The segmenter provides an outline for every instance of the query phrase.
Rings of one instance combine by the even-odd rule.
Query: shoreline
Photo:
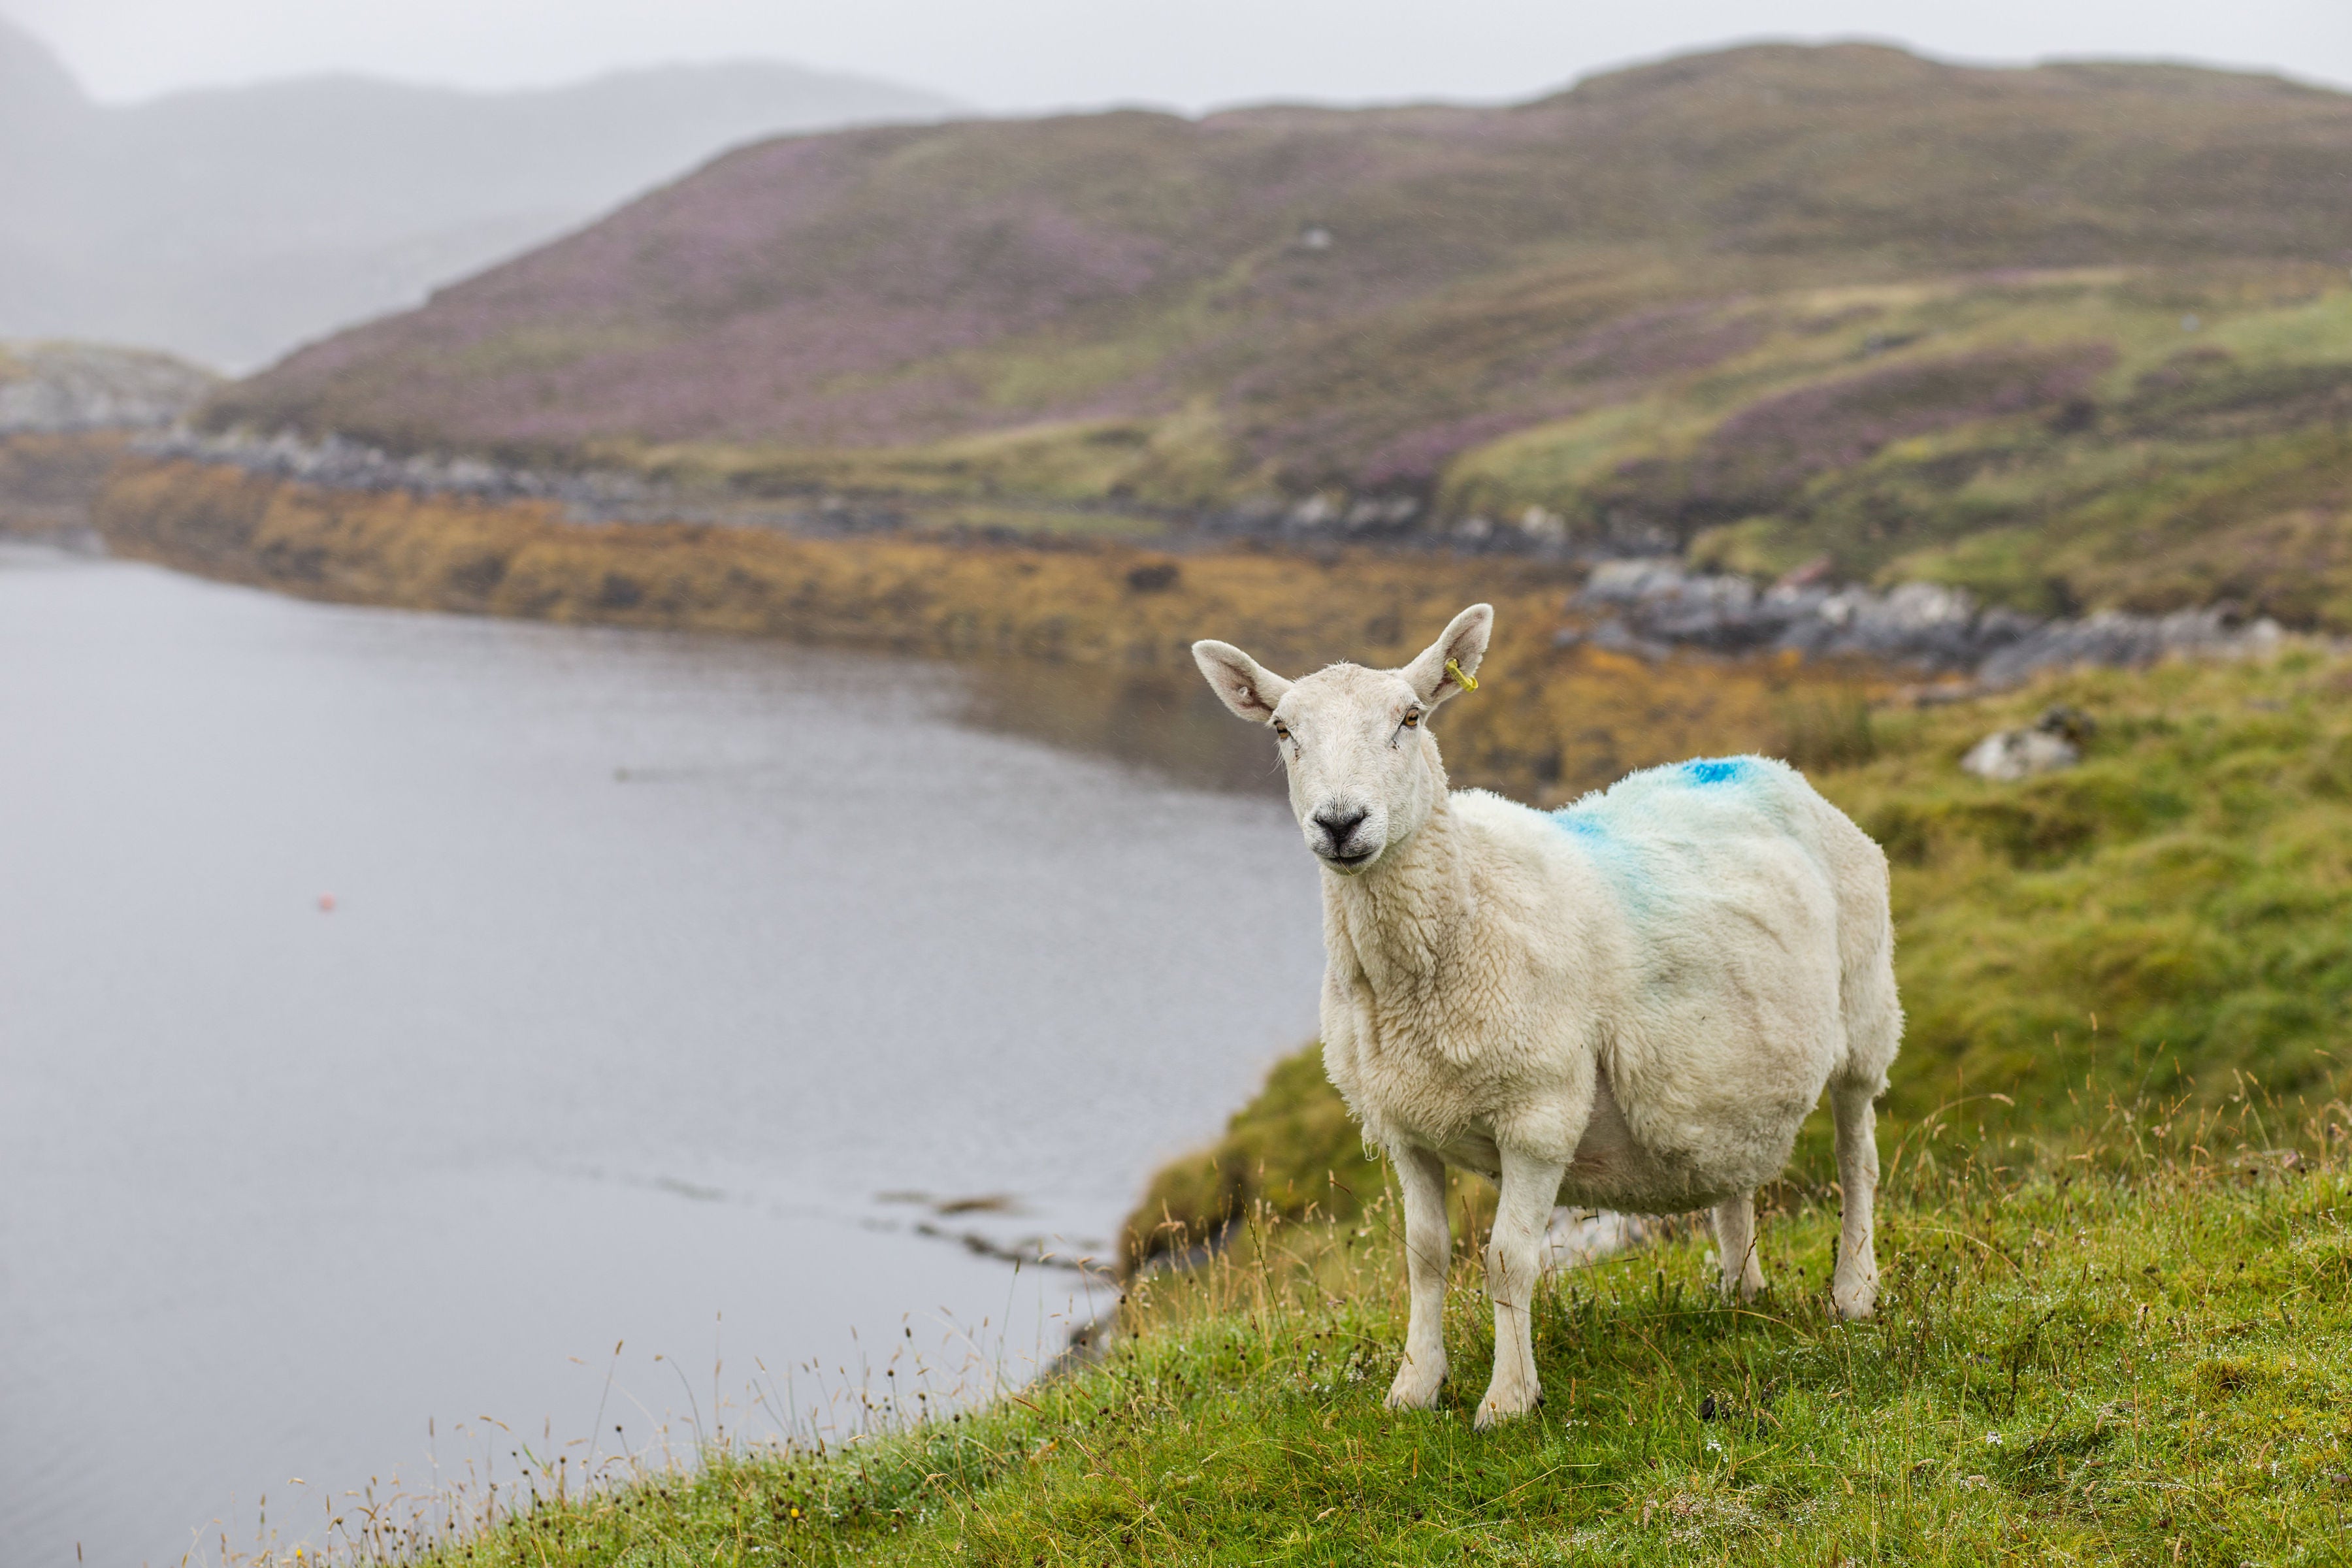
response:
[[[1465,603],[1494,602],[1503,630],[1489,662],[1496,678],[1480,702],[1449,717],[1449,755],[1458,782],[1561,801],[1633,768],[1698,749],[1792,749],[1831,709],[1888,687],[1880,673],[1785,658],[1727,661],[1695,655],[1654,661],[1562,640],[1578,568],[1517,556],[1449,556],[1329,546],[1307,552],[1251,544],[1185,554],[1118,541],[949,539],[898,533],[823,538],[702,523],[574,523],[555,502],[342,491],[214,465],[129,456],[114,466],[91,502],[91,527],[114,554],[306,597],[413,609],[759,637],[966,660],[994,658],[1101,669],[1191,689],[1191,642],[1206,634],[1241,640],[1275,665],[1306,668],[1339,659],[1401,664]]]
[[[1833,766],[1869,755],[1873,709],[1954,700],[2066,664],[2143,665],[2171,653],[2246,653],[2276,646],[2273,624],[2238,625],[2218,610],[2033,622],[1941,590],[1781,585],[1767,592],[1659,561],[1593,564],[1563,557],[1192,536],[1150,542],[1101,534],[795,528],[740,521],[585,521],[562,495],[492,495],[430,485],[403,471],[373,489],[340,489],[247,464],[142,452],[156,444],[118,433],[0,440],[0,533],[120,555],[301,597],[460,614],[759,637],[938,658],[1100,669],[1157,682],[1160,701],[1192,679],[1190,643],[1204,634],[1241,643],[1275,668],[1307,668],[1340,659],[1400,664],[1465,604],[1485,600],[1498,610],[1491,691],[1447,720],[1454,780],[1556,805],[1638,767],[1699,753],[1769,751],[1804,766]]]

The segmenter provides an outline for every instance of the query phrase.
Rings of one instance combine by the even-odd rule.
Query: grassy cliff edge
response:
[[[1763,1232],[1770,1293],[1743,1308],[1713,1298],[1701,1243],[1688,1240],[1565,1278],[1539,1294],[1535,1342],[1548,1402],[1534,1416],[1493,1434],[1473,1434],[1466,1416],[1490,1352],[1487,1313],[1466,1259],[1449,1296],[1448,1335],[1460,1374],[1436,1413],[1395,1415],[1379,1403],[1395,1363],[1404,1317],[1393,1213],[1379,1199],[1352,1225],[1290,1226],[1196,1271],[1138,1287],[1127,1308],[1134,1330],[1098,1368],[1018,1393],[974,1415],[878,1435],[833,1450],[741,1449],[590,1496],[531,1495],[499,1521],[431,1553],[446,1568],[600,1563],[1507,1563],[1972,1564],[2030,1560],[2342,1563],[2352,1489],[2352,1188],[2340,1160],[2237,1157],[2246,1120],[2162,1116],[2109,1122],[2059,1174],[1994,1170],[1943,1140],[1939,1121],[1895,1144],[1881,1231],[1885,1292],[1876,1321],[1842,1329],[1822,1310],[1836,1221],[1819,1194],[1801,1198]],[[2343,1109],[2305,1134],[2343,1145]]]

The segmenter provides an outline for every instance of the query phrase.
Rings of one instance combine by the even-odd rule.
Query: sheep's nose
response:
[[[1363,808],[1341,807],[1328,807],[1314,813],[1313,821],[1327,837],[1328,842],[1334,850],[1343,849],[1354,831],[1365,819],[1368,814]]]

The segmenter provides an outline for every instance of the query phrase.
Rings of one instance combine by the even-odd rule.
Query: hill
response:
[[[776,495],[835,489],[1123,506],[1166,520],[1287,533],[1444,534],[1478,546],[1691,549],[1707,562],[1769,575],[1823,554],[1848,577],[1933,577],[2037,612],[2107,603],[2151,609],[2231,595],[2304,624],[2352,618],[2344,422],[2352,410],[2352,97],[2273,79],[2158,65],[1956,68],[1877,47],[1748,47],[1622,72],[1518,108],[1256,109],[1191,121],[1138,112],[839,132],[747,147],[571,237],[440,292],[427,307],[340,335],[216,397],[206,419],[544,461],[623,463],[677,480]]]
[[[27,433],[51,435],[108,430],[163,428],[185,416],[220,380],[215,374],[163,353],[107,345],[64,342],[0,342],[0,438]]]
[[[940,116],[955,106],[933,94],[765,61],[655,68],[555,89],[490,93],[421,88],[352,77],[326,77],[174,94],[123,108],[94,104],[39,41],[0,19],[0,335],[86,338],[153,344],[207,363],[250,367],[335,328],[422,300],[428,288],[539,244],[729,146],[788,130]]]

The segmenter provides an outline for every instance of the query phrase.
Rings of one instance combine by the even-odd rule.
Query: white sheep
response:
[[[1492,607],[1478,604],[1456,616],[1439,641],[1399,670],[1339,664],[1290,682],[1225,643],[1196,642],[1195,660],[1229,709],[1276,731],[1298,824],[1322,865],[1327,959],[1320,1017],[1327,1072],[1402,1183],[1411,1305],[1403,1362],[1387,1397],[1391,1408],[1431,1406],[1446,1373],[1442,1303],[1451,1247],[1443,1186],[1449,1163],[1496,1180],[1499,1195],[1486,1271],[1496,1314],[1496,1367],[1475,1416],[1481,1427],[1529,1410],[1539,1397],[1528,1319],[1547,1220],[1558,1202],[1660,1214],[1711,1206],[1724,1289],[1750,1295],[1764,1283],[1754,1244],[1753,1190],[1783,1170],[1801,1123],[1827,1088],[1833,1109],[1844,1214],[1830,1301],[1843,1319],[1867,1317],[1876,1302],[1871,1211],[1878,1171],[1874,1108],[1901,1037],[1885,859],[1876,845],[1786,764],[1754,756],[1643,771],[1563,810],[1546,814],[1481,790],[1450,792],[1428,716],[1474,680],[1491,633]]]

